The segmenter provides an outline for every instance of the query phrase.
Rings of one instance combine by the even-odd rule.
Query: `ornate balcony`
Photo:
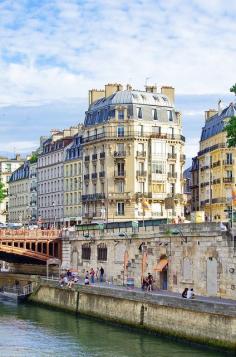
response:
[[[114,151],[113,155],[115,159],[116,158],[125,158],[126,156],[126,151]]]
[[[145,158],[146,156],[146,151],[136,151],[136,157],[141,158]]]
[[[229,184],[234,182],[234,178],[232,177],[225,177],[224,176],[223,181],[225,184]]]
[[[125,178],[126,176],[126,174],[125,170],[115,170],[114,173],[114,177],[117,179]]]
[[[168,153],[168,159],[171,160],[176,160],[177,156],[175,153]]]
[[[139,177],[146,177],[147,175],[147,171],[139,170],[136,171],[136,176]]]

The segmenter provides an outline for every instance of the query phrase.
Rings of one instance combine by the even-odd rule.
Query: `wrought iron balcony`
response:
[[[126,157],[126,151],[114,151],[114,155],[113,153],[114,157],[115,158],[122,158]]]
[[[126,176],[126,172],[123,170],[115,170],[114,173],[114,177],[117,178],[124,178]]]
[[[100,178],[104,178],[105,176],[105,171],[101,171],[100,173],[99,171],[99,176]]]
[[[233,183],[234,182],[234,178],[232,177],[224,177],[223,180],[223,182],[227,184],[228,183]]]
[[[139,170],[136,171],[136,176],[139,177],[146,177],[147,173],[147,171]]]
[[[136,154],[137,157],[144,157],[142,158],[146,157],[146,151],[137,151]]]
[[[172,178],[175,179],[177,178],[177,173],[175,172],[168,172],[168,178]]]
[[[171,159],[176,160],[177,156],[175,153],[168,153],[168,159]]]
[[[82,195],[82,200],[83,202],[88,201],[92,201],[101,200],[105,199],[105,194],[103,193],[94,193],[96,194],[92,194]]]
[[[223,165],[228,166],[229,166],[234,164],[234,160],[223,160]]]

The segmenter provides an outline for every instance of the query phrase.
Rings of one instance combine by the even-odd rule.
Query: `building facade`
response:
[[[9,159],[4,157],[0,157],[0,179],[3,183],[7,194],[6,198],[0,204],[0,222],[5,223],[9,222],[9,215],[8,211],[9,203],[9,196],[8,194],[9,190],[8,183],[10,179],[12,172],[14,172],[18,167],[22,165],[24,161],[20,156],[21,155],[15,155],[17,156],[13,159]]]
[[[45,227],[56,227],[60,228],[64,223],[64,160],[65,148],[72,142],[73,138],[78,132],[78,127],[71,127],[73,128],[62,130],[64,131],[53,130],[51,137],[46,140],[42,146],[42,152],[39,154],[37,170],[38,176],[38,218],[40,223]]]
[[[200,145],[200,150],[197,156],[194,160],[194,167],[192,171],[197,178],[198,176],[198,196],[196,193],[196,186],[195,189],[195,193],[192,192],[193,206],[205,211],[206,219],[210,221],[227,221],[231,220],[232,208],[232,192],[235,187],[236,165],[235,167],[236,152],[236,148],[229,148],[227,145],[227,138],[224,128],[230,118],[231,117],[236,115],[236,105],[233,103],[223,109],[219,106],[218,111],[214,110],[208,110],[205,114],[205,124],[202,130]]]
[[[67,227],[72,226],[76,224],[80,224],[82,221],[82,200],[81,202],[82,194],[82,182],[83,184],[82,169],[83,165],[82,158],[82,136],[78,133],[73,139],[72,143],[67,146],[65,151],[64,174],[64,222]]]
[[[146,86],[146,91],[133,90],[129,85],[125,91],[120,84],[107,84],[104,91],[90,90],[89,95],[90,103],[84,123],[83,146],[83,218],[84,222],[107,221],[143,220],[152,218],[163,217],[171,219],[184,215],[183,192],[183,166],[185,161],[184,148],[185,139],[182,135],[181,114],[174,109],[174,87],[162,87],[159,94],[155,86]]]
[[[9,222],[14,223],[20,223],[24,225],[32,224],[37,222],[37,175],[36,171],[37,167],[37,162],[26,161],[26,162],[13,172],[10,178],[9,183]]]

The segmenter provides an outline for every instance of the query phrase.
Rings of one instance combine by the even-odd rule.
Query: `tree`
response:
[[[234,93],[236,96],[236,84],[235,84],[230,88],[230,92]]]
[[[3,185],[2,181],[0,181],[0,204],[2,202],[7,195],[6,192],[6,191],[4,187],[4,183]]]
[[[38,158],[37,154],[32,154],[32,155],[29,161],[30,161],[31,164],[36,163],[38,159]]]

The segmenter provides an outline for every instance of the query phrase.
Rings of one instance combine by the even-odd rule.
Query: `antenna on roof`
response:
[[[146,77],[145,80],[145,88],[148,84],[148,80],[152,77]]]

